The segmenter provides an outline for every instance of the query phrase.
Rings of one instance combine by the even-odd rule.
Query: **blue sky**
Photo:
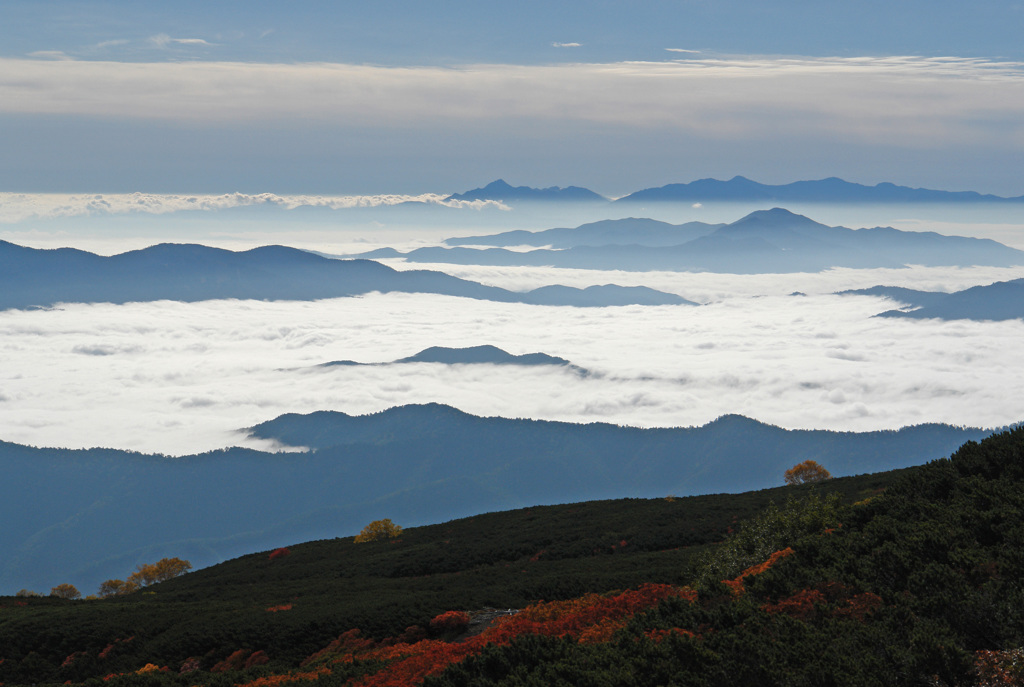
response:
[[[778,2],[678,0],[631,2],[254,2],[32,2],[5,0],[0,15],[0,190],[81,192],[414,193],[460,191],[500,177],[521,185],[584,185],[611,196],[666,183],[740,174],[773,184],[836,175],[852,180],[1024,195],[1024,2]]]

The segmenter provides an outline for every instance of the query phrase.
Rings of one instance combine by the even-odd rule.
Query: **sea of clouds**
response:
[[[702,306],[579,308],[506,304],[421,294],[382,294],[308,302],[231,301],[66,305],[50,310],[0,311],[0,439],[39,446],[111,447],[180,455],[232,445],[271,446],[248,440],[238,430],[285,413],[336,410],[358,415],[408,403],[442,402],[474,414],[649,426],[694,426],[733,412],[785,427],[864,431],[931,422],[993,427],[1024,420],[1024,400],[1011,391],[1024,385],[1024,322],[923,321],[873,318],[896,303],[873,297],[832,295],[832,291],[881,283],[956,288],[1020,275],[1019,270],[913,268],[888,271],[837,270],[813,275],[728,275],[645,273],[642,282],[703,302]],[[424,364],[320,368],[321,363],[342,359],[379,363],[409,356],[429,346],[461,347],[491,343],[515,354],[538,352],[563,357],[593,373],[585,377],[563,368]],[[463,267],[457,271],[484,281],[522,288],[556,282],[582,285],[630,275],[578,271]]]

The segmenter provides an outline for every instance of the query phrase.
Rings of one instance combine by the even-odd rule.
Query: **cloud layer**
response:
[[[804,137],[810,134],[901,145],[942,146],[953,136],[962,144],[1000,143],[1016,147],[1024,145],[1024,72],[1020,63],[958,58],[885,57],[839,58],[735,58],[687,58],[678,61],[535,65],[480,64],[453,68],[383,67],[347,64],[259,64],[223,62],[137,63],[0,59],[0,113],[66,115],[189,122],[232,123],[277,120],[331,121],[339,126],[460,126],[467,122],[495,121],[532,127],[537,121],[584,122],[668,129],[721,138],[750,137],[786,133]]]
[[[893,304],[876,298],[815,295],[803,275],[781,278],[762,297],[748,295],[768,285],[717,284],[720,299],[704,307],[573,309],[485,303],[445,297],[393,294],[305,303],[221,302],[67,306],[55,311],[0,312],[0,408],[0,439],[38,445],[105,446],[182,454],[241,442],[233,431],[285,413],[330,409],[363,414],[399,404],[438,401],[478,414],[653,426],[700,425],[724,413],[739,413],[787,427],[869,430],[925,422],[996,426],[1024,419],[1024,401],[1005,391],[1024,385],[1024,323],[906,321],[870,318]],[[395,366],[314,368],[318,363],[345,358],[377,363],[407,356],[431,345],[464,346],[490,343],[515,354],[539,351],[566,358],[601,375],[593,379],[555,370],[421,364]],[[803,288],[809,296],[777,295]]]
[[[194,195],[144,193],[140,192],[123,194],[33,194],[0,192],[0,223],[14,223],[33,218],[43,219],[95,215],[135,213],[164,214],[182,211],[215,211],[242,207],[271,206],[286,209],[313,207],[334,209],[367,208],[396,205],[404,203],[421,203],[457,208],[481,209],[487,207],[509,209],[499,201],[483,200],[466,201],[446,199],[444,195],[430,193],[415,195],[393,194],[338,196],[308,195],[280,195],[271,193],[249,194],[242,193]]]

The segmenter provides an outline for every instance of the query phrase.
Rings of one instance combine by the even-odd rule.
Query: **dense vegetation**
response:
[[[1024,685],[1024,428],[963,446],[953,457],[895,473],[833,480],[745,494],[586,503],[491,514],[430,527],[404,529],[400,537],[354,545],[351,539],[315,542],[243,558],[155,585],[147,591],[93,602],[46,599],[0,599],[0,682],[81,682],[106,677],[109,685],[378,685],[444,687],[575,685],[880,685]],[[524,609],[491,623],[478,623],[486,606]]]
[[[198,657],[204,671],[238,651],[265,651],[271,662],[261,670],[292,668],[345,632],[357,627],[368,638],[400,637],[411,625],[428,629],[431,619],[447,611],[524,607],[539,600],[562,600],[650,583],[683,584],[703,552],[773,501],[784,502],[789,494],[809,494],[810,485],[728,495],[591,502],[487,514],[433,526],[402,529],[399,539],[354,545],[352,537],[318,541],[246,556],[149,587],[144,591],[95,601],[0,597],[0,683],[73,681],[137,670],[150,663],[178,670],[188,659]],[[831,480],[828,485],[850,502],[877,492],[898,477],[896,472]]]

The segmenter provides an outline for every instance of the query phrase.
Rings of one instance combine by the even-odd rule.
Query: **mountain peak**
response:
[[[562,187],[535,188],[526,186],[512,186],[502,179],[498,179],[483,187],[474,189],[461,194],[457,193],[449,196],[448,200],[540,201],[557,201],[592,202],[597,201],[606,202],[606,198],[588,189],[576,186]]]

